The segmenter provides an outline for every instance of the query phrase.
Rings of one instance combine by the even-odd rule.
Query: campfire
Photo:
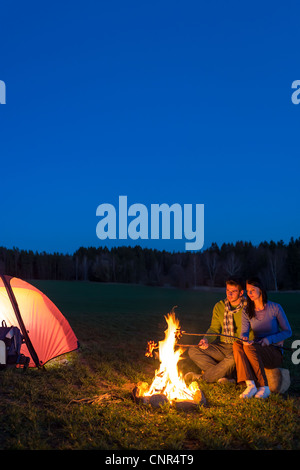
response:
[[[157,407],[165,403],[169,403],[179,409],[189,409],[195,407],[200,403],[205,404],[205,398],[198,386],[198,382],[192,382],[189,386],[185,383],[184,379],[178,369],[178,363],[185,349],[177,344],[179,336],[180,326],[173,310],[165,317],[168,327],[165,333],[165,338],[157,344],[153,341],[149,341],[146,356],[152,356],[153,349],[158,349],[158,355],[160,363],[159,369],[155,371],[155,376],[150,386],[145,382],[139,382],[133,391],[134,398],[137,402],[150,405]]]

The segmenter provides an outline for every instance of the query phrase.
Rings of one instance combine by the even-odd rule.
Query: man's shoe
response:
[[[202,376],[202,374],[197,374],[193,372],[189,372],[185,374],[184,378],[185,382],[191,382],[195,380],[200,380]]]
[[[231,379],[225,377],[218,379],[218,381],[216,382],[223,384],[236,384],[236,383],[235,379]]]

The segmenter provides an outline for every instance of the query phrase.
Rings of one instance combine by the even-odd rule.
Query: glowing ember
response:
[[[204,398],[198,387],[197,382],[192,382],[188,387],[178,369],[178,363],[184,350],[175,344],[177,340],[176,333],[180,327],[179,322],[175,317],[175,313],[173,312],[165,316],[168,327],[165,333],[165,339],[158,343],[159,353],[160,367],[155,373],[155,377],[150,387],[145,383],[139,383],[136,392],[137,397],[165,397],[171,404],[181,402],[179,401],[190,402],[197,405]],[[153,346],[157,346],[154,342],[150,342]]]

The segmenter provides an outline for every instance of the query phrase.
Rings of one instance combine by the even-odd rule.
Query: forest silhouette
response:
[[[179,288],[195,288],[203,286],[214,287],[223,287],[226,279],[233,276],[245,279],[254,275],[259,275],[268,290],[295,290],[300,289],[300,236],[297,240],[292,238],[287,245],[283,241],[275,242],[263,242],[256,246],[249,242],[240,241],[219,246],[215,243],[205,250],[198,252],[170,252],[147,248],[122,246],[109,249],[105,247],[81,247],[72,254],[38,252],[0,247],[0,273],[27,279],[60,280],[78,280],[98,282],[123,283],[130,283],[157,286],[169,286]]]

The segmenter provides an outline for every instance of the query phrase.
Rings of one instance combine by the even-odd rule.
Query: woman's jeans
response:
[[[270,369],[277,368],[281,366],[283,359],[281,349],[272,345],[267,346],[263,346],[257,343],[248,344],[241,341],[236,341],[233,345],[233,351],[236,365],[237,375],[237,382],[243,382],[247,380],[253,380],[258,387],[267,386],[268,384],[264,368]]]

